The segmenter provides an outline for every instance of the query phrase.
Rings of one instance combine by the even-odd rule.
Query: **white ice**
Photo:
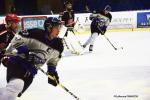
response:
[[[123,50],[117,50],[116,52],[104,37],[100,35],[96,40],[93,53],[87,53],[83,55],[77,56],[72,55],[68,55],[62,58],[59,63],[57,68],[59,75],[61,83],[65,86],[73,93],[78,96],[82,100],[150,100],[150,31],[136,31],[132,32],[114,32],[106,33],[106,35],[117,48],[123,46]],[[21,98],[17,98],[17,100],[76,100],[70,94],[65,91],[60,87],[53,87],[47,83],[47,78],[44,74],[39,71],[37,76],[35,78],[33,83],[29,89],[23,94]],[[6,84],[5,76],[6,68],[0,66],[0,87],[4,87]],[[83,44],[87,40],[90,33],[85,35],[81,35],[78,37]],[[124,97],[118,97],[122,95]],[[88,52],[88,47],[86,49]],[[42,67],[45,69],[47,68]]]

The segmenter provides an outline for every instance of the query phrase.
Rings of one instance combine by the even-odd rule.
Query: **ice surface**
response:
[[[104,37],[100,35],[95,42],[94,49],[93,53],[86,53],[83,55],[78,56],[72,55],[65,55],[60,61],[57,68],[60,78],[60,82],[76,95],[82,100],[150,100],[150,31],[136,31],[134,32],[116,32],[106,33],[106,35],[115,46],[120,48],[122,45],[124,49],[115,51]],[[37,76],[35,78],[33,83],[29,89],[24,93],[22,97],[16,100],[75,100],[74,98],[60,87],[54,87],[48,84],[47,83],[47,78],[44,74],[39,71]],[[0,69],[0,88],[6,85],[5,77],[5,73],[6,69],[1,66]],[[81,35],[77,38],[83,43],[87,40],[90,33],[85,35]],[[88,47],[86,49],[88,52]],[[45,69],[47,68],[42,67]],[[118,97],[123,96],[125,97]]]

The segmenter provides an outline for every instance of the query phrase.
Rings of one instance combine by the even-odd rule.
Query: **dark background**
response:
[[[61,13],[59,12],[63,11],[63,2],[67,0],[0,0],[0,15],[4,15],[10,12],[12,12],[12,9],[15,8],[15,10],[13,12],[18,14],[19,15],[30,15],[47,14],[51,14],[50,11],[52,11],[54,13]],[[71,1],[73,4],[73,8],[76,13],[78,13],[89,12],[86,9],[86,7],[88,7],[90,13],[91,12],[95,10],[103,10],[106,5],[110,5],[112,7],[112,11],[120,11],[137,10],[143,10],[150,9],[150,1],[148,0],[68,0]],[[43,10],[44,6],[46,9]]]

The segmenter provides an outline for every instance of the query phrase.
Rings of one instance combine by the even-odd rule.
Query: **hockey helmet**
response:
[[[71,4],[71,2],[69,1],[65,1],[64,4],[65,6],[69,4]]]
[[[65,1],[64,3],[64,7],[69,10],[72,10],[72,3],[69,1]]]
[[[6,23],[10,21],[17,23],[21,20],[20,19],[16,14],[7,14],[5,18]]]
[[[110,12],[111,10],[111,6],[110,5],[106,5],[104,9],[106,11]]]
[[[46,31],[49,27],[50,28],[61,25],[61,22],[58,18],[54,17],[50,17],[46,19],[44,23],[44,28]]]

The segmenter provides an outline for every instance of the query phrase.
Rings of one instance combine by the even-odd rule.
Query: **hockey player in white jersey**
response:
[[[108,5],[107,5],[104,10],[97,13],[94,13],[90,15],[90,20],[92,20],[91,24],[90,28],[91,26],[91,35],[88,40],[84,43],[83,47],[85,48],[86,46],[90,44],[89,49],[90,52],[93,51],[93,47],[95,40],[99,35],[99,34],[104,35],[106,31],[107,27],[111,21],[112,17],[111,13],[110,15],[111,7]]]
[[[31,29],[17,33],[6,50],[5,54],[10,56],[8,56],[3,58],[4,59],[8,59],[6,64],[6,62],[5,61],[5,65],[7,69],[7,83],[6,87],[2,88],[0,88],[0,100],[16,100],[17,96],[20,97],[24,92],[31,84],[35,75],[37,74],[38,68],[42,67],[46,62],[47,66],[47,73],[55,78],[55,80],[53,80],[49,78],[47,82],[56,87],[59,83],[59,78],[56,69],[57,64],[61,57],[61,53],[63,52],[63,46],[62,39],[57,37],[58,36],[61,24],[61,21],[56,18],[52,17],[50,17],[44,22],[44,26],[45,30],[39,29]]]

